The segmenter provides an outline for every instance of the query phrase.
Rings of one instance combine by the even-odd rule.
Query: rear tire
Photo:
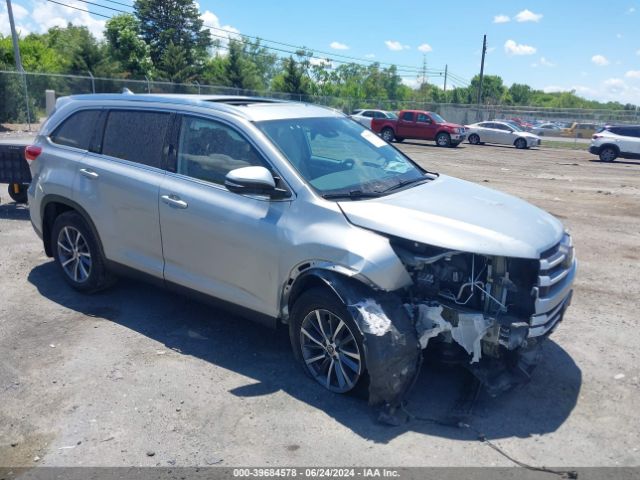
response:
[[[436,143],[437,146],[442,147],[449,147],[451,144],[451,138],[449,134],[445,132],[438,133],[435,139]]]
[[[8,184],[8,193],[10,197],[14,202],[19,203],[26,204],[28,201],[27,190],[27,186],[20,184]]]
[[[322,288],[314,288],[303,293],[295,302],[292,308],[289,326],[290,339],[294,356],[306,373],[328,390],[337,393],[360,392],[367,378],[362,334],[346,308],[335,295]]]
[[[381,136],[386,142],[390,143],[394,140],[395,136],[393,131],[391,128],[387,127],[382,130],[381,135]]]
[[[105,261],[93,232],[81,215],[74,211],[67,211],[56,218],[53,224],[50,241],[54,258],[66,282],[76,290],[84,292],[95,292],[111,285],[113,278],[106,270]]]
[[[515,140],[514,144],[517,149],[523,149],[527,148],[527,144],[526,140],[522,138],[519,138]]]
[[[612,162],[617,158],[618,154],[618,152],[612,147],[605,147],[601,149],[599,153],[599,157],[602,162]]]
[[[475,145],[479,145],[480,143],[480,139],[479,135],[475,134],[471,134],[468,139],[469,143]]]

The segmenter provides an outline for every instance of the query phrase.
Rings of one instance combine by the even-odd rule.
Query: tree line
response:
[[[54,27],[42,34],[30,33],[19,41],[25,71],[85,75],[90,72],[97,77],[164,80],[179,83],[195,83],[226,86],[260,93],[279,92],[298,95],[302,99],[312,101],[315,96],[349,98],[349,106],[394,108],[405,102],[473,104],[477,102],[479,76],[475,76],[468,87],[457,87],[445,92],[439,87],[425,80],[413,88],[403,83],[396,66],[384,67],[375,62],[367,65],[356,63],[333,64],[330,59],[320,61],[311,50],[300,49],[285,57],[278,56],[257,39],[238,36],[227,39],[205,27],[194,0],[135,0],[133,13],[123,13],[112,17],[106,22],[103,40],[97,40],[85,26]],[[633,105],[612,102],[604,103],[581,98],[572,91],[547,93],[524,84],[505,85],[498,75],[485,75],[481,103],[493,105],[516,105],[556,108],[619,109],[636,109]],[[2,75],[0,79],[0,98],[6,99],[0,107],[0,120],[24,119],[24,102],[19,94],[20,81]],[[15,68],[11,36],[0,36],[0,68],[7,71]],[[40,86],[37,79],[30,79],[29,90],[57,87],[60,93],[73,93],[73,85],[59,80],[53,87],[51,78],[42,78]],[[35,109],[39,107],[38,99],[33,99]]]

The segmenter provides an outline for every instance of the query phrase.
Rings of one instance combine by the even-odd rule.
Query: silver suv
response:
[[[559,324],[570,302],[576,267],[571,240],[558,219],[519,199],[461,180],[427,171],[370,131],[337,111],[307,104],[240,97],[148,95],[81,95],[61,99],[26,153],[34,179],[28,190],[31,220],[48,256],[54,257],[64,279],[79,291],[92,292],[110,285],[115,274],[135,271],[163,284],[224,302],[269,325],[288,324],[294,355],[307,373],[330,391],[344,393],[366,384],[371,403],[397,407],[417,374],[426,345],[448,360],[466,366],[494,394],[528,378],[539,357],[541,343]]]

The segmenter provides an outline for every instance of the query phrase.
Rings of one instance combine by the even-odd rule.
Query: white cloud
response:
[[[555,67],[555,64],[550,61],[544,57],[541,57],[540,60],[540,65],[548,67]]]
[[[605,66],[609,64],[610,63],[608,59],[604,56],[599,54],[592,56],[591,60],[595,65],[600,66]]]
[[[365,58],[371,59],[375,58],[375,54],[371,53],[365,55]]]
[[[222,25],[217,15],[207,9],[200,17],[206,27],[208,27],[214,41],[219,41],[220,48],[215,50],[218,55],[225,56],[228,52],[227,48],[230,40],[240,40],[241,38],[240,31],[235,27],[228,25]]]
[[[41,0],[30,2],[30,9],[19,3],[13,2],[12,7],[17,30],[20,35],[24,36],[31,32],[42,33],[53,27],[66,27],[68,23],[78,26],[85,26],[96,38],[102,39],[105,21],[97,19],[86,12]],[[0,4],[0,33],[4,35],[11,34],[5,3]],[[68,5],[86,10],[87,5],[77,0],[68,0]]]
[[[425,43],[424,43],[419,46],[418,45],[418,50],[424,53],[427,53],[432,51],[432,48],[429,44]]]
[[[635,10],[635,7],[630,7],[627,12],[627,13],[631,14],[635,12],[636,8]]]
[[[527,9],[526,9],[516,14],[515,18],[517,22],[538,22],[542,19],[543,15],[534,13]]]
[[[505,52],[509,55],[531,55],[536,53],[536,48],[531,46],[522,44],[518,44],[513,40],[507,40],[504,45]]]
[[[493,21],[493,23],[499,24],[506,23],[510,22],[510,17],[506,15],[501,14],[499,15],[494,16]]]
[[[587,98],[604,102],[611,101],[615,101],[640,105],[640,87],[629,85],[623,79],[617,78],[609,78],[600,84],[592,86],[579,85],[575,85],[568,87],[564,87],[553,85],[548,86],[542,89],[548,93],[566,91],[575,91],[576,94]]]
[[[330,45],[329,44],[330,48],[337,50],[347,50],[350,48],[347,45],[336,41],[332,41]]]
[[[309,62],[311,65],[318,66],[324,66],[329,68],[333,68],[333,64],[330,59],[312,57],[310,59],[309,57]]]
[[[407,50],[410,48],[408,45],[404,45],[400,42],[398,41],[394,41],[388,40],[384,42],[388,49],[392,51],[398,51]]]
[[[625,77],[628,78],[636,79],[640,79],[640,70],[630,70],[625,73]]]

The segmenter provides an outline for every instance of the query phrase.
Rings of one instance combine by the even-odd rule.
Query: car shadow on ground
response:
[[[632,160],[628,161],[622,160],[618,158],[611,162],[607,162],[599,160],[600,159],[594,158],[596,159],[590,159],[589,161],[593,163],[602,164],[618,164],[627,165],[640,166],[640,159],[635,161]]]
[[[24,204],[18,204],[14,202],[9,203],[4,203],[0,204],[0,219],[17,220],[29,220],[29,210],[28,205]]]
[[[253,379],[245,385],[229,392],[239,397],[255,397],[283,391],[297,400],[319,409],[361,437],[379,443],[386,443],[408,431],[461,440],[473,440],[478,437],[470,430],[413,420],[397,428],[377,423],[375,410],[369,407],[361,396],[330,394],[306,375],[293,359],[286,329],[273,330],[180,295],[130,279],[121,279],[112,289],[93,295],[85,295],[74,291],[62,281],[56,264],[49,262],[34,268],[27,278],[43,296],[58,304],[91,317],[104,318],[161,343],[177,352],[198,358]],[[491,439],[545,434],[557,430],[573,410],[581,387],[581,371],[568,354],[556,343],[548,340],[544,348],[544,359],[530,383],[495,399],[481,393],[470,420],[471,425]],[[407,409],[417,417],[444,418],[458,399],[468,379],[467,371],[426,362],[408,398]]]

